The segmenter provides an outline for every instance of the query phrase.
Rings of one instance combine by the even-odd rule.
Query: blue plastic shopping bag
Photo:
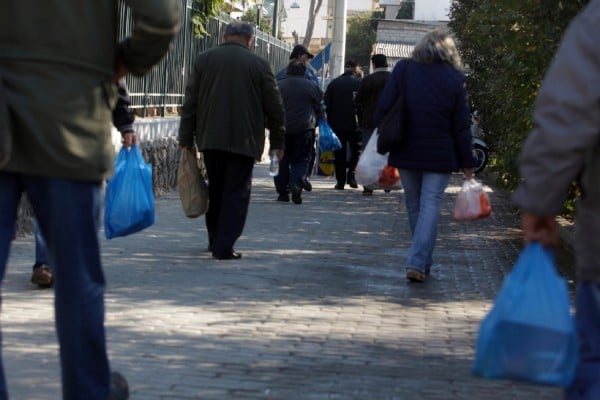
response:
[[[334,151],[342,148],[342,145],[339,139],[335,134],[330,126],[326,120],[321,117],[318,122],[319,130],[319,148],[320,152]]]
[[[152,225],[155,221],[154,200],[152,188],[152,166],[146,163],[137,145],[132,145],[129,149],[122,147],[115,161],[115,172],[113,176],[108,182],[106,190],[104,222],[106,239],[110,239],[114,237],[125,236],[142,230]]]
[[[553,254],[538,243],[531,243],[522,252],[513,270],[506,278],[493,307],[481,324],[476,345],[476,353],[472,371],[475,375],[487,378],[501,378],[523,380],[537,383],[561,386],[568,386],[573,379],[578,358],[578,343],[574,321],[571,315],[567,285],[565,280],[559,276],[554,265]]]

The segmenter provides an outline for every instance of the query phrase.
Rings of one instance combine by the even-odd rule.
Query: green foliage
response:
[[[243,21],[250,23],[256,26],[257,18],[257,13],[255,8],[249,8],[245,14],[239,19]],[[264,32],[269,34],[272,32],[272,28],[271,24],[269,20],[264,18],[260,18],[260,24],[259,28]]]
[[[372,26],[372,12],[366,12],[352,17],[347,20],[347,30],[346,39],[345,58],[353,60],[364,69],[368,69],[373,45],[376,39],[376,34]]]
[[[499,173],[500,181],[507,188],[514,188],[519,181],[517,158],[524,139],[532,128],[531,114],[535,98],[546,70],[569,22],[585,4],[588,0],[519,0],[453,0],[450,13],[450,26],[459,41],[459,48],[463,61],[469,70],[468,91],[473,108],[478,111],[481,127],[490,134],[485,137],[493,153],[494,169]]]
[[[395,19],[410,19],[408,20],[414,19],[415,4],[415,0],[402,0],[397,14]]]
[[[206,24],[210,18],[217,15],[225,3],[225,0],[194,0],[192,8],[192,20],[194,36],[201,38],[209,35],[205,28]]]

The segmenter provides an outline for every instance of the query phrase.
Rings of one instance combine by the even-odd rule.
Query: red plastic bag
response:
[[[462,188],[457,197],[453,211],[453,218],[458,221],[468,221],[486,217],[490,215],[492,210],[489,198],[483,190],[482,184],[473,179],[467,179],[463,184]]]

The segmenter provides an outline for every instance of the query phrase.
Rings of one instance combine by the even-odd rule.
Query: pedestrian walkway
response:
[[[462,177],[454,176],[444,203],[432,279],[424,284],[408,284],[402,267],[411,240],[401,193],[377,191],[372,197],[361,196],[361,189],[333,190],[335,180],[314,176],[312,193],[303,193],[303,205],[278,202],[265,163],[256,167],[248,222],[235,250],[244,254],[241,260],[217,261],[206,251],[207,237],[203,218],[187,219],[183,214],[176,192],[156,199],[156,225],[138,234],[103,242],[103,257],[108,285],[106,297],[106,327],[112,367],[124,373],[130,382],[133,400],[247,399],[288,400],[358,399],[362,400],[561,399],[561,391],[555,388],[474,378],[470,371],[478,325],[490,307],[506,273],[510,270],[521,248],[518,216],[504,193],[489,192],[494,211],[489,219],[459,224],[450,219],[453,201]],[[2,293],[3,357],[12,400],[56,400],[60,398],[59,368],[53,318],[53,291],[34,288],[29,282],[34,253],[32,236],[15,240]],[[560,262],[566,274],[572,276],[568,254]]]

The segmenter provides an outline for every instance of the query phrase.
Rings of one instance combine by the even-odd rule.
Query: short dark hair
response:
[[[374,54],[371,58],[374,68],[383,68],[388,67],[388,63],[387,58],[384,54]]]
[[[230,36],[237,35],[244,36],[251,39],[254,35],[254,29],[252,25],[246,22],[238,21],[233,21],[228,24],[225,28],[224,35],[225,37]]]
[[[347,60],[344,65],[345,68],[354,68],[358,65],[352,60]]]
[[[302,62],[298,60],[293,60],[288,64],[287,71],[287,75],[290,76],[304,76],[306,72],[306,65]]]

